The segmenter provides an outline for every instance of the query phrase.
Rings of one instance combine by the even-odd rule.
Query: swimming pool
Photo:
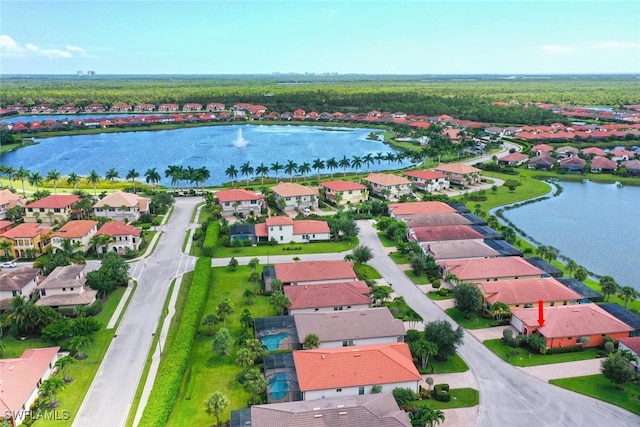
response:
[[[274,400],[279,400],[285,397],[289,390],[287,378],[287,373],[276,373],[272,379],[270,379],[268,384],[270,391],[269,396]]]
[[[261,339],[263,344],[268,351],[278,350],[280,345],[281,341],[289,336],[287,333],[276,333],[278,334],[269,335],[265,336]]]

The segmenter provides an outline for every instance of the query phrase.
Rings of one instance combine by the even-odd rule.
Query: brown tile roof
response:
[[[596,147],[590,147],[582,149],[582,153],[586,155],[590,154],[598,156],[604,156],[606,155],[606,151],[600,148]]]
[[[77,278],[85,268],[85,265],[77,264],[73,264],[68,266],[58,266],[49,274],[43,282],[38,285],[38,289],[62,288],[65,287],[82,287],[86,281],[86,277]]]
[[[67,307],[79,305],[87,305],[91,304],[95,301],[97,294],[96,290],[87,289],[80,292],[71,292],[60,294],[56,294],[39,298],[35,305],[38,306],[61,307],[59,306]]]
[[[438,264],[447,267],[450,273],[454,275],[461,281],[472,280],[507,277],[537,276],[542,277],[543,271],[531,265],[527,261],[520,257],[511,256],[511,257],[480,259],[461,260],[443,261]]]
[[[317,189],[313,188],[309,188],[302,185],[296,183],[286,182],[281,181],[281,182],[271,188],[274,193],[280,197],[284,197],[311,196],[316,196],[319,194]]]
[[[472,258],[476,258],[495,257],[500,256],[500,253],[492,248],[482,241],[474,240],[459,240],[457,241],[447,241],[426,243],[422,245],[428,252],[432,253],[434,258],[437,260],[455,259]]]
[[[68,238],[81,238],[87,235],[93,228],[97,226],[98,222],[91,220],[73,220],[68,222],[55,232],[54,231],[53,237]]]
[[[389,209],[394,216],[423,214],[440,213],[456,213],[457,211],[452,207],[445,203],[436,201],[427,201],[423,202],[411,202],[390,204]]]
[[[139,196],[135,194],[122,191],[116,191],[106,196],[93,206],[97,208],[101,208],[105,206],[109,206],[113,208],[120,208],[121,206],[132,207],[138,207],[142,211],[147,211],[148,209],[149,199]]]
[[[582,296],[563,285],[552,277],[547,278],[529,278],[509,280],[503,280],[477,283],[482,289],[482,293],[486,295],[488,301],[492,304],[496,302],[502,302],[508,305],[518,304],[535,303],[541,300],[545,302],[560,301],[571,301],[580,300]]]
[[[35,223],[22,223],[7,231],[3,234],[1,236],[8,239],[23,238],[33,238],[39,235],[44,235],[52,231],[52,228],[43,227],[39,224]]]
[[[597,156],[596,155],[591,162],[591,168],[610,169],[614,170],[617,169],[617,164],[616,162],[605,157]]]
[[[335,180],[333,181],[329,181],[321,183],[320,185],[332,191],[337,192],[352,191],[365,190],[367,187],[361,184],[355,183],[350,181],[340,180]]]
[[[80,196],[72,195],[51,195],[38,200],[33,202],[26,205],[27,208],[46,208],[50,209],[57,208],[66,208],[72,205],[81,200]]]
[[[483,235],[469,226],[467,225],[444,225],[442,226],[428,226],[414,227],[409,230],[409,238],[414,241],[421,242],[432,242],[452,240],[483,239]]]
[[[513,315],[521,320],[525,325],[535,328],[546,338],[573,337],[588,335],[620,333],[633,331],[632,327],[622,322],[607,312],[599,308],[595,303],[586,304],[546,307],[544,309],[545,324],[539,328],[538,321],[538,308],[512,310]]]
[[[354,263],[350,261],[332,260],[323,260],[321,261],[305,261],[286,263],[279,263],[274,266],[276,277],[284,283],[299,282],[304,282],[330,280],[337,280],[341,279],[345,281],[355,280],[357,277],[354,271]]]
[[[414,364],[407,343],[394,343],[360,346],[294,351],[293,355],[299,386],[301,391],[332,389],[365,385],[380,385],[399,382],[419,381],[421,377]]]
[[[477,173],[481,172],[481,170],[472,166],[462,163],[441,163],[434,169],[437,171],[441,171],[446,173],[467,174]]]
[[[370,289],[364,281],[353,281],[349,282],[341,282],[309,285],[291,286],[287,286],[283,287],[284,294],[291,300],[290,310],[310,308],[314,308],[356,305],[367,305],[371,304],[371,298],[369,297]]]
[[[103,235],[113,236],[120,235],[127,235],[140,236],[141,230],[123,222],[119,221],[109,221],[104,224],[100,228],[96,234],[96,236]]]
[[[216,197],[220,203],[242,201],[259,200],[264,198],[263,194],[258,194],[252,191],[240,189],[229,189],[225,190],[220,190],[215,193]]]
[[[20,291],[35,278],[40,274],[38,269],[23,267],[16,269],[8,269],[0,271],[0,291]]]
[[[411,183],[409,180],[403,177],[392,174],[378,173],[370,173],[363,180],[385,187],[389,187],[403,185],[407,185]]]

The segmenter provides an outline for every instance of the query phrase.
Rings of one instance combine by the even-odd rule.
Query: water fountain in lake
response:
[[[234,146],[239,148],[244,147],[248,144],[248,140],[247,140],[243,138],[242,129],[240,129],[242,128],[238,129],[238,133],[236,138],[233,142]]]

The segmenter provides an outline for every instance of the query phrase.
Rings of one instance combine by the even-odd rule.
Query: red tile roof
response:
[[[97,221],[89,220],[73,220],[68,222],[53,234],[53,237],[58,237],[66,239],[69,238],[81,238],[85,236],[90,232],[92,228],[96,227],[98,223]]]
[[[332,260],[324,260],[320,261],[305,261],[275,264],[274,266],[276,277],[284,283],[341,280],[348,281],[355,280],[357,277],[354,271],[354,263],[350,261]]]
[[[454,240],[483,239],[483,235],[469,226],[467,225],[443,225],[441,226],[422,226],[414,227],[409,230],[410,235],[410,239],[419,242],[432,242]]]
[[[241,189],[229,189],[225,190],[220,190],[215,193],[216,197],[220,203],[242,201],[259,200],[264,198],[264,195],[256,193],[252,191]]]
[[[271,217],[267,218],[266,223],[267,226],[290,226],[294,224],[294,220],[287,216],[273,216],[275,217]]]
[[[281,182],[271,188],[272,191],[277,195],[281,197],[313,196],[318,196],[318,190],[314,188],[309,188],[302,185],[295,183],[285,182]]]
[[[326,221],[314,220],[297,220],[293,222],[293,235],[312,234],[319,234],[330,233],[330,229]]]
[[[582,298],[581,295],[568,288],[553,278],[524,278],[526,279],[503,280],[486,282],[482,282],[478,284],[483,290],[487,300],[492,304],[496,302],[502,302],[508,305],[518,304],[535,303],[541,300],[545,302],[578,300]]]
[[[516,152],[504,156],[498,159],[499,161],[508,162],[520,162],[527,159],[529,157],[528,156],[521,153]]]
[[[443,173],[431,170],[417,170],[415,171],[410,171],[405,173],[405,175],[413,178],[425,180],[435,180],[445,178],[448,176]]]
[[[369,297],[370,289],[364,281],[354,281],[350,282],[341,282],[321,284],[293,286],[287,286],[283,287],[284,294],[291,300],[290,310],[298,309],[311,308],[357,305],[367,305],[371,304],[371,298]]]
[[[543,271],[535,267],[521,257],[510,256],[510,257],[482,259],[458,260],[445,261],[439,262],[440,265],[446,267],[450,273],[456,276],[460,281],[489,279],[496,278],[520,277],[533,276],[542,277]]]
[[[441,163],[434,169],[437,171],[459,174],[467,174],[480,173],[481,170],[472,166],[466,164],[460,163]]]
[[[333,181],[329,181],[321,183],[320,185],[332,191],[339,192],[350,191],[365,190],[367,187],[361,184],[355,183],[350,181],[340,180],[335,180]]]
[[[301,391],[332,389],[365,385],[383,384],[415,381],[419,381],[421,377],[414,364],[407,344],[402,343],[372,345],[293,351],[293,357],[299,384]]]
[[[9,230],[0,236],[8,239],[23,238],[32,238],[38,235],[43,234],[47,234],[52,230],[49,228],[43,227],[39,224],[35,223],[22,223]]]
[[[595,157],[594,157],[591,163],[591,168],[610,169],[615,170],[618,166],[616,162],[605,157],[597,156]]]
[[[113,236],[120,235],[127,235],[140,236],[141,230],[123,222],[119,221],[109,221],[104,224],[100,228],[96,234],[96,236],[103,235]]]
[[[392,174],[380,173],[371,173],[363,180],[385,187],[398,186],[402,185],[406,185],[410,184],[410,181],[403,177]]]
[[[453,213],[457,212],[454,208],[443,202],[431,201],[424,202],[411,202],[390,204],[389,208],[394,216],[402,215],[410,215],[436,213]]]
[[[50,209],[57,208],[66,208],[72,205],[81,200],[80,196],[72,195],[51,195],[26,205],[27,208],[46,208]]]
[[[553,151],[553,147],[547,144],[540,144],[533,146],[531,149],[532,152],[538,152],[536,151],[545,152],[549,152]]]
[[[637,354],[640,355],[640,336],[637,336],[633,337],[629,337],[621,338],[618,343],[622,343],[627,347]]]

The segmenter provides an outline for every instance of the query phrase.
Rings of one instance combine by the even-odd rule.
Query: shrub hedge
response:
[[[187,367],[195,336],[203,314],[210,284],[211,270],[211,258],[199,258],[195,267],[192,283],[188,293],[187,299],[175,339],[159,369],[155,382],[139,424],[140,427],[153,427],[166,425],[179,391],[181,382]]]
[[[218,243],[219,234],[220,230],[220,222],[211,222],[208,226],[206,230],[206,234],[204,240],[202,244],[203,255],[207,257],[212,257],[214,253],[215,248]]]
[[[449,384],[438,384],[434,386],[434,396],[436,400],[443,402],[448,402],[451,400],[451,396],[449,392]]]

